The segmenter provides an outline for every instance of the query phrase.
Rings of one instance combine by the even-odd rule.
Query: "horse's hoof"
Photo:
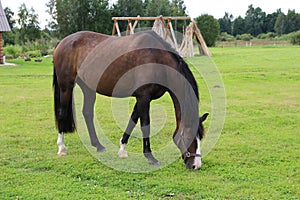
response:
[[[160,166],[160,165],[159,161],[155,160],[149,160],[149,164],[155,166]]]
[[[102,152],[106,152],[107,151],[105,147],[100,147],[102,148],[97,148],[97,152],[102,153]]]
[[[67,154],[67,152],[65,151],[61,151],[63,152],[58,152],[57,155],[60,156],[66,156]]]
[[[160,164],[158,160],[154,158],[154,157],[151,152],[149,153],[144,153],[144,155],[148,160],[150,165],[159,166],[160,166]]]
[[[121,158],[127,158],[128,156],[128,155],[127,151],[121,150],[118,152],[118,156]]]
[[[59,156],[63,156],[67,155],[67,149],[64,147],[59,147],[59,149],[57,155]]]

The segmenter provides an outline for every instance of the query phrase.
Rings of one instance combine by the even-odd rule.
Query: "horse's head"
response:
[[[200,145],[200,140],[203,138],[204,134],[204,128],[202,122],[206,120],[208,113],[205,113],[203,116],[199,117],[199,122],[198,129],[196,134],[192,133],[190,128],[184,128],[176,134],[174,138],[173,137],[174,142],[180,150],[182,155],[182,159],[183,159],[186,166],[186,168],[195,170],[200,168],[202,164],[201,158]]]

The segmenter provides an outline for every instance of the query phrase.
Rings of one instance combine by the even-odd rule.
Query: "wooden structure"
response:
[[[141,17],[139,16],[135,17],[113,17],[112,19],[114,22],[113,30],[111,35],[115,35],[117,31],[118,36],[121,36],[121,32],[118,23],[118,21],[122,20],[123,21],[128,21],[127,29],[126,31],[126,35],[133,34],[136,27],[139,21],[144,20],[151,20],[155,21],[152,30],[154,31],[172,45],[172,47],[176,49],[178,52],[178,46],[174,31],[172,24],[172,20],[192,20],[190,19],[192,18],[184,16],[170,17],[157,16],[159,17]],[[132,21],[134,21],[134,23],[132,26]]]
[[[172,47],[178,51],[181,56],[186,57],[190,57],[194,56],[193,47],[193,38],[195,34],[196,40],[198,44],[199,52],[202,55],[212,56],[211,55],[203,38],[199,29],[194,21],[190,23],[190,25],[186,28],[181,45],[178,44],[172,24],[172,20],[191,20],[191,18],[183,16],[184,17],[165,17],[161,16],[155,17],[142,17],[138,16],[136,17],[113,17],[112,19],[114,22],[112,33],[112,35],[117,34],[120,38],[122,35],[119,26],[118,21],[128,21],[127,30],[126,28],[125,36],[129,35],[134,34],[136,26],[138,25],[139,21],[144,20],[153,20],[154,22],[152,29],[154,31],[163,38],[169,43],[170,43]]]
[[[4,64],[5,62],[5,61],[3,53],[3,41],[2,34],[3,32],[7,32],[11,31],[9,24],[2,6],[1,1],[1,0],[0,1],[0,64]]]
[[[194,21],[192,21],[188,27],[186,29],[183,40],[179,49],[181,56],[186,57],[192,57],[194,56],[194,52],[193,47],[194,49],[193,41],[193,37],[195,36],[197,43],[199,51],[199,54],[202,55],[210,56],[212,55],[207,46],[198,27],[197,28],[197,23]]]

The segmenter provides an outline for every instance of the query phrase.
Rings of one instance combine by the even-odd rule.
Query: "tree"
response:
[[[278,16],[276,21],[275,24],[275,30],[278,35],[287,34],[296,31],[300,29],[300,14],[296,13],[295,10],[289,10],[287,15],[286,15],[283,13]]]
[[[232,28],[233,22],[232,23],[233,17],[233,15],[226,12],[225,13],[224,17],[219,19],[218,21],[220,25],[220,32],[225,32],[229,34],[232,34],[232,30],[233,26]]]
[[[217,19],[216,20],[213,16],[206,14],[204,15],[202,15],[196,18],[195,20],[197,23],[197,25],[201,31],[203,37],[208,47],[209,46],[215,46],[216,41],[220,32],[220,26]]]
[[[275,28],[274,28],[277,34],[280,35],[284,34],[286,31],[286,15],[283,13],[278,16],[275,24]]]
[[[110,11],[108,5],[108,0],[84,0],[86,1],[78,0],[50,0],[47,4],[48,8],[48,12],[51,16],[52,20],[49,24],[50,29],[56,30],[56,35],[61,38],[78,31],[88,30],[98,32],[109,34],[110,33],[111,25],[109,22],[111,22],[111,16]]]
[[[57,1],[55,0],[48,0],[50,1],[46,3],[46,5],[48,8],[48,10],[46,11],[50,16],[52,18],[50,22],[49,20],[47,27],[52,31],[56,32],[58,28],[57,19]]]
[[[281,9],[278,9],[277,12],[273,12],[272,14],[268,14],[265,19],[264,21],[263,30],[264,33],[273,32],[275,32],[275,24],[277,19],[280,14],[282,14]]]
[[[297,31],[300,29],[300,14],[296,13],[295,10],[288,10],[288,12],[286,16],[286,28],[285,33],[289,33]]]
[[[24,3],[19,7],[18,16],[18,23],[20,26],[19,33],[20,31],[20,41],[24,42],[31,41],[36,40],[34,39],[39,39],[41,35],[38,18],[38,15],[36,14],[34,9],[32,7],[29,11],[27,8],[25,4]]]
[[[240,16],[234,20],[233,25],[233,34],[234,36],[239,35],[245,33],[245,20]]]
[[[3,37],[4,43],[5,45],[10,44],[14,45],[15,43],[15,36],[14,38],[15,34],[16,28],[15,29],[16,20],[13,19],[14,15],[14,13],[10,8],[6,7],[4,10],[6,17],[8,21],[8,23],[11,29],[11,32],[5,32],[3,33]]]
[[[172,0],[170,5],[171,7],[171,12],[170,16],[187,16],[186,11],[186,7],[183,0]]]
[[[149,0],[149,1],[146,13],[147,16],[159,16],[161,15],[166,16],[170,16],[172,12],[172,9],[169,0]]]
[[[113,5],[112,12],[112,16],[117,17],[135,17],[139,15],[142,16],[145,14],[145,9],[143,5],[143,1],[141,0],[119,0]],[[120,21],[118,22],[121,30],[126,30],[128,23],[125,21]]]
[[[11,29],[13,29],[15,27],[16,21],[13,17],[14,17],[14,13],[10,8],[6,7],[4,10],[6,17],[8,21],[8,23]]]
[[[248,33],[254,36],[256,36],[263,32],[263,25],[266,15],[266,13],[262,11],[262,9],[258,7],[254,9],[252,3],[251,6],[250,4],[246,13],[245,20],[245,29],[246,33]]]
[[[171,7],[171,11],[170,16],[187,16],[186,9],[186,7],[183,0],[172,0],[170,5]],[[187,25],[186,21],[178,20],[178,21],[176,20],[173,25],[174,25],[174,29],[179,32],[182,32],[182,28]]]

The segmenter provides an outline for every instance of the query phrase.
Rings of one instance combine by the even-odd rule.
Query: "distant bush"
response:
[[[296,45],[300,45],[300,30],[296,32],[294,32],[292,33],[290,39],[291,44]]]
[[[249,41],[254,38],[253,37],[251,34],[240,34],[242,35],[237,35],[236,38],[238,40]]]
[[[257,38],[260,39],[272,39],[278,36],[277,35],[277,34],[273,32],[269,32],[267,33],[263,33],[258,35]]]
[[[25,54],[25,55],[30,57],[31,58],[41,57],[41,54],[39,50],[34,50],[36,51],[29,51],[23,54]]]
[[[234,41],[235,39],[233,36],[225,32],[222,32],[219,36],[218,40],[221,41]]]
[[[5,54],[7,58],[15,58],[19,57],[22,53],[22,47],[18,45],[9,45],[5,47],[4,48],[4,54]]]
[[[34,58],[53,54],[54,48],[58,42],[58,39],[54,38],[44,37],[46,38],[42,38],[35,41],[29,41],[21,45],[8,45],[4,47],[4,55],[5,53],[7,59],[20,57],[21,56],[26,56]]]

